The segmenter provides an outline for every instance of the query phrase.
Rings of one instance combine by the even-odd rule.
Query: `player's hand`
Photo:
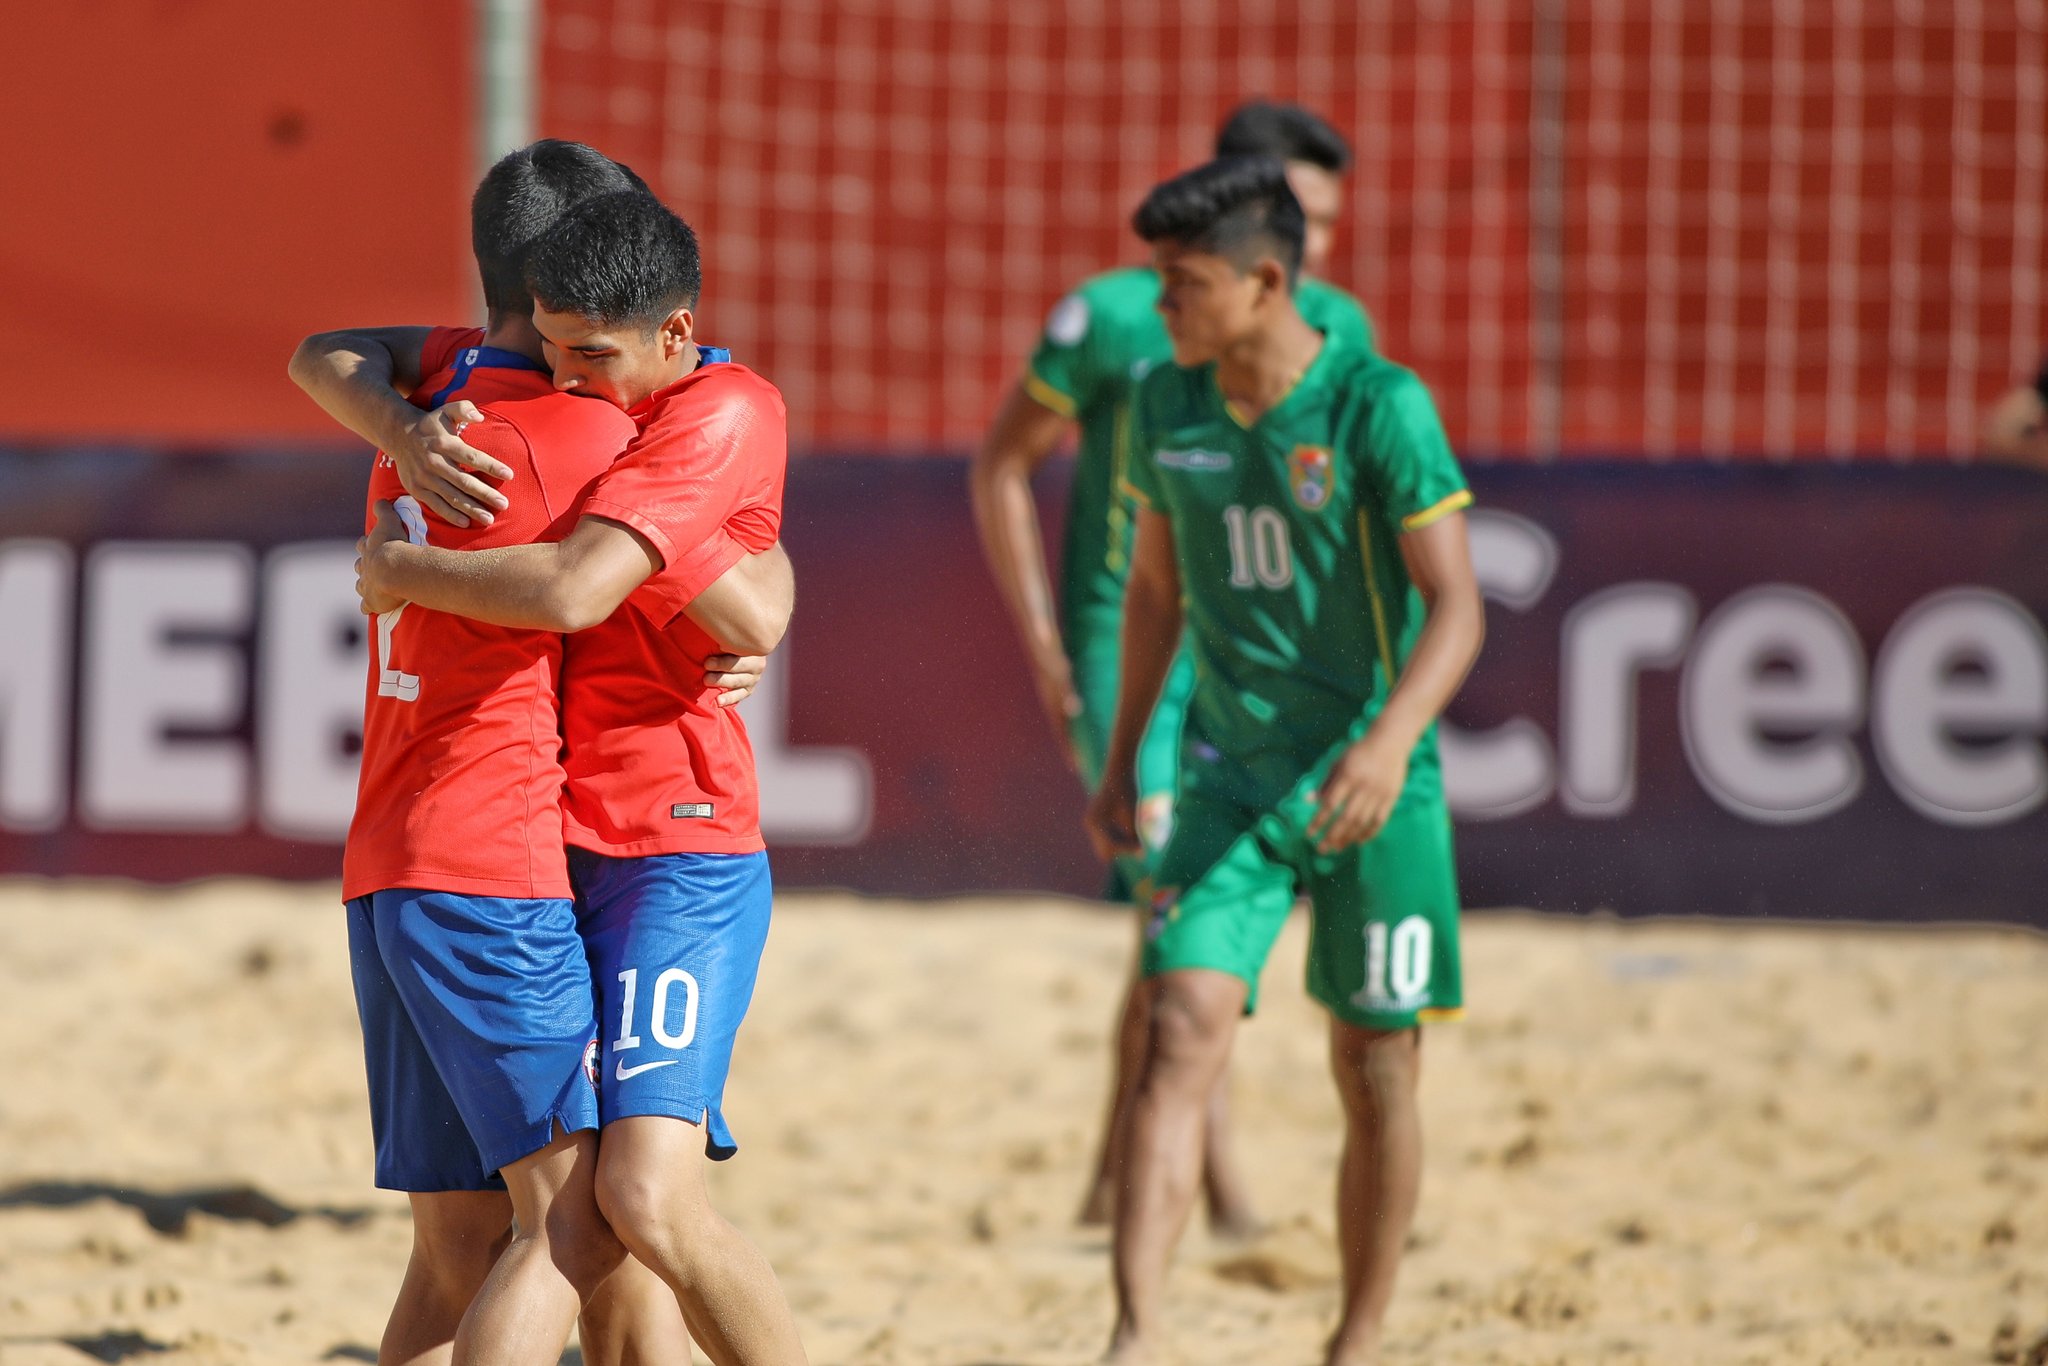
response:
[[[1318,810],[1306,831],[1320,853],[1331,854],[1369,840],[1379,833],[1405,786],[1409,761],[1408,751],[1369,735],[1346,748],[1326,778],[1318,797]]]
[[[734,706],[751,694],[762,679],[767,663],[766,657],[717,654],[705,660],[707,686],[717,690],[716,705],[721,708]]]
[[[1137,800],[1134,779],[1111,768],[1091,800],[1086,819],[1088,833],[1099,857],[1107,862],[1119,855],[1135,855],[1143,852],[1136,830],[1136,812]]]
[[[394,610],[403,604],[403,600],[382,591],[375,582],[374,559],[377,550],[390,541],[409,540],[407,531],[393,504],[379,499],[373,506],[374,522],[371,531],[356,542],[356,588],[365,616],[373,616]]]
[[[1071,665],[1063,651],[1052,651],[1034,664],[1034,684],[1042,710],[1052,729],[1061,753],[1070,770],[1078,774],[1082,772],[1079,757],[1074,745],[1071,724],[1082,713],[1083,705],[1073,681]]]
[[[505,481],[514,477],[511,468],[463,442],[460,434],[467,425],[484,421],[483,412],[468,400],[458,400],[423,414],[406,428],[389,449],[403,487],[428,510],[453,525],[466,528],[474,520],[490,525],[496,512],[509,506],[508,498],[477,475]]]

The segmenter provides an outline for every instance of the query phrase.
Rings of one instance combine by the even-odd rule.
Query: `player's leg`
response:
[[[1343,1301],[1340,1322],[1328,1349],[1329,1366],[1361,1366],[1376,1361],[1385,1314],[1392,1297],[1403,1246],[1418,1203],[1422,1169],[1422,1136],[1417,1095],[1420,1060],[1420,1031],[1415,1028],[1392,1031],[1369,1030],[1332,1019],[1331,1062],[1347,1120],[1337,1185],[1337,1222],[1342,1272]]]
[[[512,1205],[504,1190],[412,1193],[413,1243],[404,1278],[378,1350],[379,1366],[441,1366],[450,1361],[458,1325],[511,1238]]]
[[[1082,709],[1070,722],[1070,739],[1083,783],[1091,793],[1099,784],[1116,698],[1120,643],[1114,621],[1092,631],[1074,628],[1066,642],[1075,690]],[[1115,1203],[1117,1154],[1146,1026],[1144,1000],[1134,973],[1120,1001],[1113,1043],[1112,1082],[1101,1124],[1099,1142],[1079,1220],[1084,1225],[1108,1224]],[[1133,888],[1130,861],[1118,860],[1111,868],[1104,900],[1120,904],[1130,900]]]
[[[661,1276],[672,1290],[693,1335],[718,1366],[791,1366],[807,1361],[793,1317],[772,1268],[762,1253],[713,1208],[705,1185],[706,1141],[702,1126],[668,1116],[650,1115],[615,1119],[604,1131],[599,1192],[602,1210],[634,1256]]]
[[[1132,1101],[1122,1172],[1123,1183],[1114,1212],[1113,1260],[1118,1311],[1109,1360],[1120,1362],[1148,1361],[1165,1336],[1161,1312],[1166,1272],[1201,1185],[1207,1112],[1217,1078],[1223,1074],[1248,992],[1244,980],[1230,973],[1195,967],[1150,978],[1140,986],[1150,997],[1150,1027]]]
[[[609,859],[573,850],[571,864],[581,903],[581,927],[599,992],[603,1043],[602,1103],[605,1123],[598,1184],[600,1205],[627,1248],[671,1288],[696,1341],[716,1363],[793,1363],[805,1360],[793,1317],[766,1258],[711,1206],[704,1178],[705,1161],[730,1157],[737,1149],[721,1108],[736,1035],[750,1003],[770,918],[772,888],[766,855],[677,855]]]
[[[597,1202],[598,1135],[589,1129],[559,1133],[551,1143],[502,1167],[515,1212],[516,1231],[471,1305],[456,1336],[454,1362],[546,1366],[554,1365],[583,1306],[624,1260],[625,1250],[599,1213]]]
[[[1253,1005],[1258,975],[1293,902],[1293,871],[1269,855],[1251,814],[1186,792],[1176,815],[1176,829],[1157,863],[1142,964],[1151,1013],[1131,1111],[1115,1220],[1114,1265],[1118,1312],[1109,1359],[1120,1362],[1147,1361],[1161,1344],[1164,1282],[1171,1256],[1201,1188],[1210,1103],[1227,1064],[1238,1021]]]
[[[441,1143],[463,1137],[468,1158],[485,1176],[496,1172],[508,1189],[520,1228],[481,1288],[456,1337],[456,1360],[515,1360],[511,1352],[540,1353],[564,1302],[557,1353],[584,1296],[597,1287],[623,1254],[596,1212],[594,1192],[597,1098],[594,1081],[596,1030],[592,987],[572,904],[565,899],[512,899],[394,888],[373,898],[376,942],[383,966],[452,1105],[438,1123]],[[460,1189],[462,1173],[415,1189]]]
[[[440,1366],[448,1361],[458,1325],[510,1235],[511,1204],[500,1182],[487,1170],[384,961],[373,898],[364,897],[347,905],[352,975],[363,1030],[378,1187],[408,1191],[413,1215],[413,1243],[407,1267],[381,1340],[378,1360],[386,1366]]]
[[[690,1336],[671,1288],[642,1262],[629,1255],[586,1302],[579,1324],[580,1347],[585,1366],[682,1366],[692,1360]]]
[[[1419,1109],[1420,1021],[1454,1016],[1462,1006],[1457,899],[1448,813],[1434,793],[1401,800],[1380,833],[1365,845],[1331,858],[1306,857],[1313,931],[1308,970],[1309,991],[1332,1015],[1331,1064],[1346,1116],[1346,1135],[1337,1186],[1337,1209],[1344,1292],[1340,1320],[1329,1347],[1329,1366],[1358,1366],[1375,1361],[1405,1242],[1419,1199],[1424,1153]]]
[[[1177,656],[1141,746],[1138,761],[1138,830],[1150,857],[1157,857],[1172,835],[1186,716],[1194,688],[1195,672],[1192,656],[1184,650]],[[1203,1160],[1203,1196],[1211,1230],[1228,1237],[1251,1237],[1261,1227],[1251,1199],[1249,1183],[1235,1160],[1229,1113],[1230,1076],[1227,1068],[1217,1079],[1209,1101]],[[1133,992],[1140,1009],[1148,998]],[[1137,1034],[1141,1041],[1146,1030],[1142,1025]]]

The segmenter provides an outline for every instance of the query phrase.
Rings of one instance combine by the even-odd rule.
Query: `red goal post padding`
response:
[[[1140,256],[1125,223],[1150,183],[1204,156],[1217,121],[1238,99],[1261,94],[1310,104],[1348,133],[1359,156],[1332,276],[1367,301],[1390,352],[1430,380],[1459,444],[1473,452],[1758,455],[1966,452],[1985,401],[2033,367],[2048,339],[2048,0],[1963,0],[1906,11],[1878,0],[1709,0],[1673,7],[1626,0],[1442,3],[1343,0],[1000,4],[995,0],[792,0],[664,5],[655,0],[555,0],[544,8],[538,103],[545,132],[587,140],[635,164],[701,230],[707,247],[705,329],[784,387],[801,445],[956,451],[973,443],[1055,299],[1089,273]]]

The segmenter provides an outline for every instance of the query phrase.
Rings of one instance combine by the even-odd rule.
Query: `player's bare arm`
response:
[[[1009,391],[973,464],[970,476],[971,496],[982,547],[1030,661],[1039,702],[1070,765],[1076,765],[1068,726],[1082,709],[1060,629],[1030,480],[1069,432],[1072,421],[1033,398],[1020,383]]]
[[[1127,582],[1121,642],[1121,673],[1116,714],[1104,764],[1102,782],[1090,805],[1087,819],[1090,834],[1102,858],[1142,851],[1136,828],[1136,762],[1145,729],[1159,700],[1180,641],[1183,622],[1182,596],[1171,523],[1165,515],[1143,507],[1139,508],[1131,571]]]
[[[1406,783],[1409,758],[1423,734],[1455,695],[1476,660],[1484,637],[1484,608],[1471,561],[1465,516],[1457,512],[1402,535],[1400,545],[1404,561],[1425,605],[1426,617],[1411,656],[1372,727],[1337,760],[1319,796],[1319,808],[1307,831],[1324,853],[1333,852],[1372,838],[1383,825]]]
[[[745,651],[765,655],[778,646],[793,613],[795,584],[793,566],[779,541],[766,550],[743,558],[689,603],[684,613],[716,640],[738,649],[738,642],[748,642]]]
[[[461,441],[461,428],[482,418],[473,404],[460,400],[433,412],[422,412],[405,397],[420,384],[422,353],[430,328],[402,326],[354,329],[315,334],[300,342],[288,367],[292,379],[339,424],[389,454],[396,464],[402,485],[429,511],[456,526],[468,527],[472,518],[487,524],[509,503],[505,495],[477,476],[509,481],[512,469]]]
[[[499,625],[566,633],[589,629],[608,618],[636,588],[663,567],[659,552],[637,531],[601,517],[584,516],[564,541],[469,551],[410,544],[395,518],[379,503],[377,528],[362,542],[358,586],[367,611],[375,603],[405,601]],[[730,654],[765,655],[778,644],[787,622],[786,609],[778,617],[775,604],[791,601],[771,567],[755,585],[751,569],[734,586],[747,594],[744,611],[722,596],[713,605],[723,630],[707,630]]]

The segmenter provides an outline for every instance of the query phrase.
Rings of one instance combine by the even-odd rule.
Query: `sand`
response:
[[[2048,1360],[2048,942],[2013,932],[1618,924],[1491,914],[1468,920],[1469,1019],[1429,1031],[1424,1082],[1430,1172],[1390,1330],[1389,1363],[1952,1363]],[[0,904],[0,1363],[370,1361],[410,1237],[403,1198],[372,1190],[360,1053],[333,890],[226,882],[164,893],[113,885],[6,883]],[[745,1151],[716,1174],[719,1201],[779,1267],[817,1363],[1044,1366],[1093,1360],[1109,1321],[1104,1235],[1072,1226],[1107,1070],[1106,1039],[1129,938],[1121,918],[1072,903],[1015,899],[916,905],[797,894],[784,898],[727,1106]],[[1330,1179],[1339,1130],[1318,1016],[1298,987],[1305,936],[1295,924],[1268,971],[1266,1008],[1241,1036],[1235,1076],[1242,1144],[1272,1232],[1247,1246],[1190,1236],[1172,1283],[1181,1350],[1191,1363],[1312,1363],[1335,1309]]]

